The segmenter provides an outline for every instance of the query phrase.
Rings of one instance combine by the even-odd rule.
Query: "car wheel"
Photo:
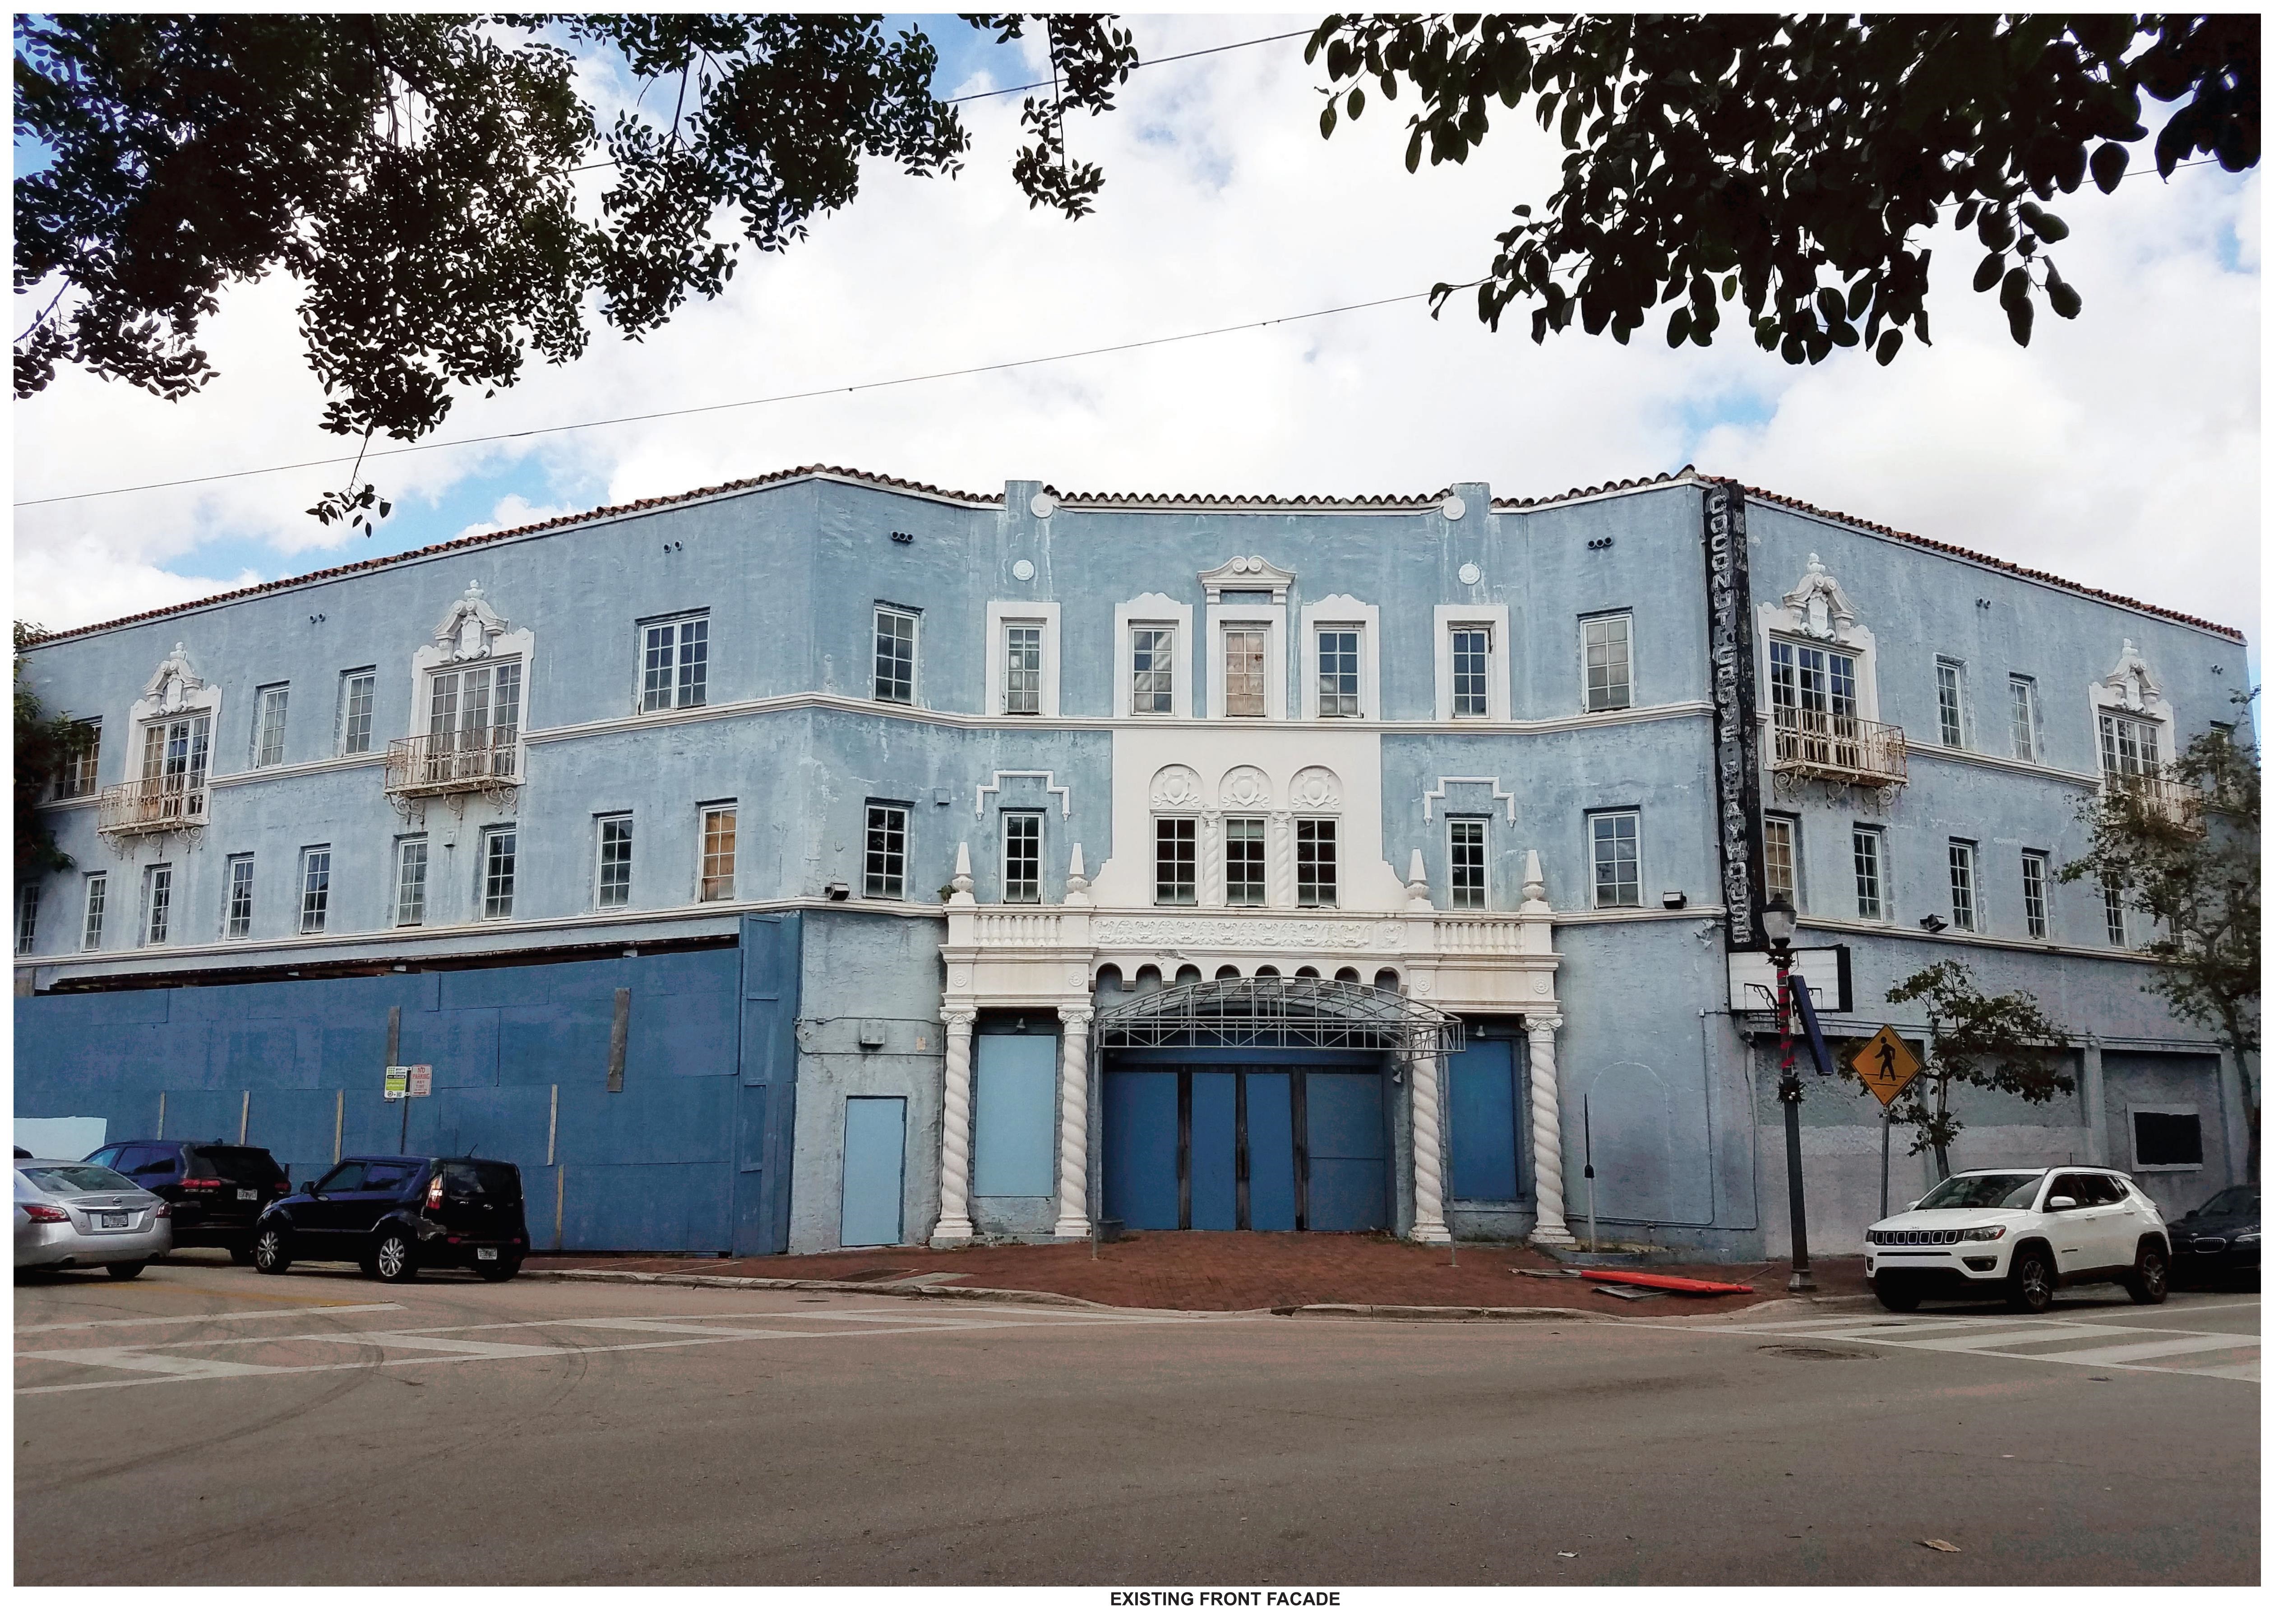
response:
[[[252,1261],[257,1271],[267,1274],[282,1274],[289,1269],[292,1261],[289,1243],[282,1230],[275,1224],[265,1224],[257,1231],[252,1248]]]
[[[1893,1312],[1908,1312],[1916,1310],[1923,1299],[1916,1290],[1892,1284],[1882,1279],[1873,1282],[1874,1294],[1882,1306]]]
[[[521,1266],[519,1259],[475,1265],[475,1271],[479,1277],[493,1283],[501,1283],[511,1280],[517,1275]]]
[[[124,1281],[133,1280],[142,1274],[146,1267],[146,1260],[138,1260],[131,1262],[112,1263],[105,1266],[109,1274],[112,1279]]]
[[[229,1247],[230,1257],[233,1265],[242,1267],[251,1266],[254,1260],[254,1249],[251,1244],[241,1244]]]
[[[2143,1241],[2138,1249],[2135,1267],[2125,1278],[2124,1284],[2132,1301],[2140,1304],[2154,1304],[2165,1302],[2169,1291],[2169,1265],[2163,1249],[2151,1241]]]
[[[2056,1274],[2050,1258],[2044,1252],[2034,1249],[2019,1253],[2011,1265],[2006,1297],[2010,1306],[2025,1312],[2041,1312],[2050,1307],[2056,1282]]]
[[[371,1273],[374,1277],[388,1284],[407,1283],[416,1278],[418,1267],[410,1237],[400,1229],[382,1231],[375,1242],[371,1255]]]

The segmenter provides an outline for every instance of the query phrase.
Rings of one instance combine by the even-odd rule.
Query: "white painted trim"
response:
[[[2049,765],[2042,762],[2031,763],[1969,749],[1955,749],[1933,742],[1908,739],[1907,753],[1913,757],[1924,756],[1954,763],[2043,778],[2069,788],[2097,788],[2101,782],[2098,773],[2085,773]],[[2097,730],[2093,746],[2097,748]],[[1764,720],[1765,729],[1771,724]]]
[[[1491,798],[1503,802],[1506,819],[1512,827],[1516,822],[1512,792],[1502,790],[1499,777],[1448,776],[1438,778],[1436,789],[1423,791],[1424,824],[1433,821],[1433,801],[1445,799],[1447,786],[1454,784],[1489,784]]]
[[[2104,679],[2088,685],[2089,738],[2095,785],[2104,782],[2099,723],[2102,710],[2114,711],[2155,726],[2159,767],[2167,771],[2177,747],[2175,713],[2131,639],[2126,638],[2116,665]],[[2138,685],[2137,697],[2127,691],[2127,682]]]
[[[1178,633],[1171,719],[1188,719],[1192,715],[1192,688],[1196,664],[1193,636],[1193,606],[1157,593],[1147,593],[1114,606],[1113,718],[1123,721],[1159,722],[1160,717],[1136,718],[1131,709],[1133,650],[1132,625],[1172,625]]]
[[[1040,718],[1055,718],[1060,714],[1060,605],[1056,602],[990,600],[986,606],[985,681],[984,714],[994,718],[1009,715],[1005,707],[1005,628],[1011,623],[1039,623],[1042,635],[1038,700]]]
[[[1633,696],[1639,686],[1638,676],[1639,659],[1634,628],[1634,611],[1630,607],[1588,612],[1574,617],[1575,654],[1577,664],[1577,708],[1584,714],[1602,715],[1631,709]],[[1599,712],[1587,710],[1588,678],[1585,633],[1590,624],[1624,620],[1627,627],[1628,686],[1630,704],[1606,708]]]
[[[1859,624],[1849,628],[1845,638],[1812,636],[1800,615],[1780,603],[1759,603],[1755,606],[1759,640],[1757,654],[1757,703],[1765,722],[1773,725],[1769,641],[1775,639],[1816,647],[1854,658],[1856,666],[1857,714],[1862,720],[1882,721],[1877,678],[1875,634]]]
[[[1464,729],[1479,722],[1495,723],[1511,720],[1509,636],[1510,617],[1506,604],[1437,605],[1434,612],[1435,717],[1438,722]],[[1487,663],[1487,716],[1480,718],[1456,718],[1453,714],[1451,633],[1454,627],[1480,625],[1492,628],[1492,646]]]
[[[983,819],[985,814],[985,797],[991,793],[1000,795],[1004,778],[1042,778],[1045,785],[1044,793],[1060,796],[1062,821],[1070,817],[1070,786],[1058,785],[1050,770],[1037,769],[1032,770],[1006,769],[995,771],[990,781],[975,786],[975,816]]]
[[[2140,1172],[2167,1172],[2200,1171],[2210,1163],[2201,1161],[2192,1163],[2147,1163],[2137,1161],[2138,1139],[2136,1119],[2142,1111],[2151,1114],[2171,1116],[2192,1116],[2197,1119],[2199,1145],[2202,1140],[2202,1112],[2199,1105],[2192,1103],[2161,1103],[2154,1101],[2133,1101],[2127,1104],[2127,1140],[2125,1150],[2132,1163],[2131,1170]],[[2107,1047],[2105,1041],[2102,1045],[2105,1053]]]
[[[1935,741],[1963,754],[1979,754],[1979,738],[1974,718],[1974,683],[1969,662],[1960,656],[1937,653],[1932,656],[1934,677],[1934,704]],[[1956,674],[1960,741],[1954,747],[1941,741],[1940,694],[1940,676],[1946,666]]]
[[[1380,717],[1380,607],[1345,595],[1329,595],[1301,607],[1298,715],[1306,721],[1319,722],[1319,665],[1317,635],[1321,628],[1356,625],[1359,629],[1359,717],[1328,718],[1337,721],[1373,719]]]
[[[1209,658],[1208,664],[1209,698],[1206,712],[1210,718],[1248,723],[1286,720],[1286,610],[1284,603],[1223,605],[1215,600],[1213,588],[1207,612]],[[1263,698],[1265,709],[1262,718],[1227,716],[1226,676],[1228,662],[1224,651],[1224,635],[1231,627],[1250,627],[1261,624],[1267,630]]]

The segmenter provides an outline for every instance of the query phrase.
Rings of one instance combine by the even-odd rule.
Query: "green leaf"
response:
[[[2025,290],[2018,298],[2007,305],[2010,331],[2015,342],[2025,348],[2029,343],[2033,320],[2033,305]]]
[[[1732,300],[1736,299],[1737,293],[1737,277],[1732,274],[1724,277],[1721,286],[1721,292],[1723,298]]]
[[[1320,127],[1322,139],[1330,138],[1337,122],[1337,113],[1335,102],[1331,98],[1322,110],[1320,120]]]
[[[1687,306],[1678,306],[1673,312],[1668,321],[1667,332],[1667,342],[1669,348],[1678,348],[1688,339],[1690,325],[1690,313]]]
[[[2072,286],[2062,280],[2049,267],[2045,291],[2049,304],[2056,314],[2065,320],[2074,320],[2082,311],[2082,297]]]
[[[1347,94],[1347,116],[1354,120],[1361,116],[1365,103],[1365,93],[1362,86],[1354,84]]]
[[[1891,363],[1901,346],[1903,335],[1900,329],[1890,328],[1880,336],[1876,348],[1875,357],[1879,364],[1884,366]]]
[[[1997,283],[2005,272],[2005,254],[2001,252],[1994,251],[1985,256],[1977,267],[1973,282],[1974,290],[1978,293],[1987,291]]]
[[[2113,192],[2128,168],[2128,151],[2116,142],[2105,142],[2092,153],[2090,166],[2095,183],[2105,193]]]
[[[1999,302],[2010,312],[2018,304],[2027,303],[2030,282],[2026,268],[2016,267],[2006,273],[1999,289]]]
[[[2065,240],[2069,234],[2069,227],[2059,217],[2039,211],[2035,225],[2037,235],[2046,243],[2056,243]]]
[[[1404,158],[1404,166],[1410,174],[1417,171],[1422,154],[1424,132],[1417,122],[1409,141]],[[1528,207],[1519,207],[1518,213],[1529,213]]]

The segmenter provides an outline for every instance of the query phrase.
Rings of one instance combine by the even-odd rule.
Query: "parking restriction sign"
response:
[[[1850,1064],[1885,1109],[1920,1073],[1921,1063],[1891,1026],[1884,1026],[1866,1041]]]

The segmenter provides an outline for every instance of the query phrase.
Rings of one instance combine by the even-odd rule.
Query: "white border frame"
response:
[[[1206,615],[1210,658],[1208,665],[1208,717],[1246,723],[1287,720],[1286,692],[1286,608],[1283,600],[1266,605],[1246,603],[1221,604],[1212,591]],[[1259,626],[1266,628],[1267,640],[1262,717],[1228,717],[1225,687],[1228,663],[1222,651],[1224,634],[1233,626]]]
[[[1636,709],[1638,650],[1634,628],[1635,615],[1631,606],[1584,613],[1575,617],[1575,628],[1579,633],[1577,642],[1577,713],[1588,716],[1615,716]],[[1588,705],[1588,679],[1585,631],[1589,624],[1623,619],[1627,622],[1628,673],[1629,701],[1623,705],[1591,710]]]
[[[1456,727],[1480,722],[1501,722],[1511,719],[1510,695],[1510,616],[1507,604],[1437,605],[1434,612],[1435,720]],[[1454,717],[1450,636],[1454,626],[1486,625],[1493,630],[1493,643],[1487,670],[1487,714],[1481,718]]]
[[[1042,631],[1037,717],[1055,718],[1060,715],[1061,605],[1054,601],[990,600],[985,606],[986,639],[984,666],[986,689],[981,713],[992,717],[1008,716],[1004,691],[1005,628],[1013,624],[1039,624]]]
[[[2200,1171],[2211,1165],[2206,1159],[2191,1163],[2144,1163],[2137,1160],[2138,1145],[2136,1118],[2142,1111],[2155,1115],[2195,1116],[2198,1124],[2199,1155],[2203,1148],[2202,1110],[2198,1104],[2162,1104],[2152,1102],[2127,1104],[2127,1154],[2136,1172],[2180,1172]]]
[[[1494,844],[1491,831],[1495,817],[1464,812],[1449,814],[1444,818],[1445,905],[1447,911],[1459,914],[1493,913],[1495,906],[1493,875]],[[1456,820],[1483,824],[1484,848],[1482,863],[1484,902],[1473,908],[1455,902],[1455,868],[1451,846],[1451,823]]]
[[[1330,595],[1302,607],[1299,618],[1301,648],[1299,651],[1299,715],[1306,721],[1362,721],[1371,724],[1381,720],[1380,682],[1380,607],[1345,595]],[[1359,628],[1359,712],[1357,718],[1323,718],[1320,715],[1318,689],[1319,661],[1316,636],[1320,628],[1353,626]]]
[[[1193,639],[1193,605],[1158,593],[1147,593],[1114,606],[1114,665],[1111,714],[1115,719],[1149,722],[1191,718],[1193,673],[1196,668]],[[1172,689],[1172,708],[1167,717],[1134,715],[1131,708],[1133,649],[1132,628],[1133,625],[1174,627],[1178,635],[1178,662]]]

